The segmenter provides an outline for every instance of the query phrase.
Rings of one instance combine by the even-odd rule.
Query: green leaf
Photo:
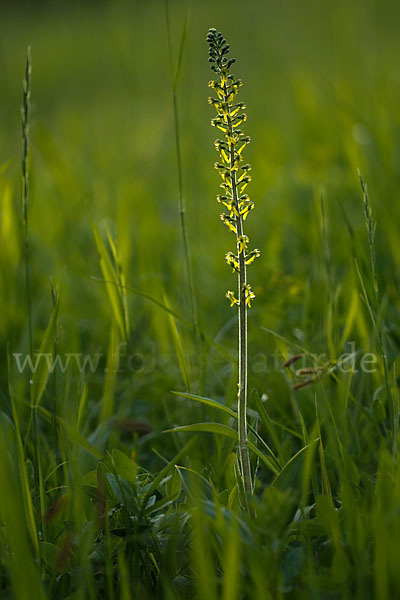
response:
[[[168,323],[169,321],[176,356],[183,381],[186,387],[190,389],[191,385],[190,374],[190,365],[187,357],[187,353],[184,346],[182,338],[179,333],[175,318],[168,314]],[[170,305],[168,298],[165,292],[163,292],[163,298],[165,305],[169,307]]]
[[[165,430],[164,433],[173,432],[201,432],[212,433],[226,436],[237,441],[238,437],[237,431],[225,425],[219,423],[211,422],[202,422],[204,423],[190,424],[192,425],[179,426],[169,430]]]
[[[40,552],[40,556],[45,563],[52,569],[54,569],[60,555],[61,549],[60,547],[52,543],[43,541],[39,543]],[[69,566],[69,560],[63,562],[63,571],[66,571]]]
[[[39,547],[35,516],[29,479],[26,466],[26,460],[20,427],[19,417],[17,409],[14,395],[11,383],[11,359],[8,347],[7,349],[7,356],[9,392],[11,403],[11,409],[15,427],[17,446],[17,457],[20,481],[22,490],[22,497],[27,528],[36,554],[39,555]],[[2,445],[7,441],[7,437],[2,430],[1,441]]]
[[[206,397],[200,396],[193,394],[175,391],[170,392],[174,395],[196,401],[209,406],[218,410],[225,413],[231,417],[237,419],[237,414],[233,410],[219,402]]]
[[[238,421],[238,416],[236,412],[219,402],[211,399],[207,397],[204,397],[193,394],[173,391],[172,394],[193,400],[209,406],[224,413],[228,415]],[[272,459],[271,463],[275,466],[274,474],[280,471],[281,467],[278,461],[270,447],[268,445],[258,433],[255,428],[248,424],[248,430],[256,437],[258,442],[263,446],[270,455]]]
[[[43,338],[40,348],[40,359],[38,362],[38,367],[33,376],[33,381],[31,389],[31,400],[33,405],[36,406],[39,404],[46,386],[47,381],[52,365],[54,349],[54,341],[56,337],[59,304],[57,300],[52,311],[51,317]],[[46,360],[50,357],[50,361]]]
[[[143,498],[142,503],[142,510],[144,510],[150,498],[165,477],[168,473],[171,468],[175,466],[178,461],[185,455],[194,443],[198,437],[194,436],[187,444],[185,444],[179,451],[168,463],[159,473],[155,478],[147,490]]]
[[[203,432],[223,435],[232,439],[238,442],[238,435],[237,431],[223,424],[211,422],[203,422],[184,426],[180,426],[169,430],[165,430],[164,433],[173,432]],[[259,457],[262,462],[276,475],[278,475],[279,471],[267,456],[263,453],[251,442],[247,439],[247,445],[250,450]]]
[[[44,408],[38,405],[37,410],[46,421],[53,424],[55,420],[58,424],[62,426],[70,440],[80,445],[96,458],[99,459],[103,458],[103,453],[92,445],[78,430],[77,428],[68,424],[64,419],[57,415],[54,415]]]
[[[319,439],[319,437],[302,448],[287,462],[280,472],[274,479],[271,484],[271,487],[277,487],[280,489],[285,490],[289,488],[300,489],[302,469],[307,452],[314,452]]]
[[[137,466],[135,462],[124,453],[117,449],[113,449],[112,454],[112,460],[115,471],[116,474],[121,477],[129,483],[133,484],[136,482],[136,478]]]
[[[93,223],[92,225],[93,232],[96,245],[100,258],[100,265],[106,284],[106,288],[112,309],[114,317],[123,338],[126,339],[127,335],[124,311],[119,291],[120,283],[115,268],[112,263],[108,252],[97,228]]]
[[[192,469],[180,466],[176,466],[177,471],[181,479],[183,486],[187,493],[194,502],[197,503],[201,500],[211,500],[214,496],[214,490],[212,485],[203,475]]]
[[[165,483],[165,489],[168,496],[171,496],[175,494],[180,494],[182,486],[181,479],[177,470],[176,470],[172,472],[171,476],[168,477]]]
[[[157,502],[156,502],[145,511],[149,514],[151,514],[156,512],[160,512],[163,509],[174,503],[178,498],[180,494],[180,491],[172,494],[163,498]]]

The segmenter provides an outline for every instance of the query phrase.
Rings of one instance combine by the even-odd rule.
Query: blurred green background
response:
[[[359,298],[360,286],[354,262],[355,255],[365,277],[370,271],[358,167],[368,184],[377,227],[376,246],[381,294],[387,306],[391,335],[398,338],[397,309],[399,276],[398,225],[400,78],[397,66],[399,10],[395,2],[269,2],[169,3],[174,70],[186,15],[189,19],[177,94],[184,192],[196,301],[202,327],[208,339],[216,339],[235,360],[236,320],[223,294],[236,284],[223,256],[232,246],[232,237],[219,220],[220,206],[215,202],[219,180],[212,166],[217,157],[212,143],[218,132],[209,125],[214,112],[208,103],[210,72],[205,37],[209,25],[221,29],[231,44],[236,74],[245,81],[240,95],[247,105],[248,120],[242,128],[252,139],[244,158],[254,166],[248,192],[257,207],[245,225],[252,244],[263,252],[248,273],[257,296],[249,320],[250,390],[286,400],[276,407],[284,419],[290,396],[280,360],[270,359],[276,348],[275,339],[260,328],[269,328],[333,360],[349,349],[348,342],[354,340],[358,349],[370,349],[368,314]],[[34,335],[34,348],[38,350],[51,312],[50,275],[61,290],[58,351],[108,355],[113,314],[104,284],[92,278],[102,277],[91,222],[96,224],[104,238],[106,225],[117,242],[126,284],[168,304],[185,319],[192,320],[178,204],[178,183],[171,78],[164,2],[92,2],[17,3],[2,9],[0,72],[2,94],[0,164],[8,163],[0,179],[2,249],[1,280],[3,305],[0,320],[2,354],[27,351],[27,325],[20,211],[20,99],[27,45],[32,47],[31,193],[29,227]],[[137,369],[131,378],[117,374],[113,387],[112,408],[117,413],[146,417],[159,430],[165,426],[165,399],[171,423],[194,420],[169,398],[169,389],[188,387],[179,353],[187,354],[192,381],[199,377],[192,332],[178,323],[178,346],[166,313],[147,300],[127,292],[131,325],[129,353],[137,353]],[[207,362],[200,390],[232,403],[235,395],[235,372],[231,360],[206,344]],[[69,373],[67,392],[62,377],[58,393],[77,403],[83,383],[89,383],[89,405],[97,415],[104,393],[104,360],[92,378]],[[5,359],[1,375],[6,390],[7,374]]]
[[[315,293],[321,251],[318,207],[321,188],[326,200],[335,275],[344,284],[349,273],[348,235],[343,212],[356,232],[363,222],[356,168],[360,168],[369,186],[378,222],[378,245],[391,259],[380,264],[391,288],[396,284],[398,204],[392,191],[398,188],[399,135],[398,10],[395,2],[301,2],[249,2],[191,3],[182,75],[178,91],[184,185],[194,275],[200,311],[205,313],[208,331],[212,336],[231,315],[222,296],[233,280],[222,259],[232,242],[218,220],[218,178],[211,167],[216,157],[212,142],[216,132],[208,126],[213,110],[207,105],[209,72],[204,37],[209,25],[222,29],[238,59],[234,72],[246,82],[241,94],[247,105],[248,121],[244,129],[253,138],[245,157],[253,165],[253,182],[248,191],[258,207],[247,227],[252,241],[264,254],[252,269],[251,280],[259,290],[251,320],[263,325],[289,328],[301,326],[299,309],[306,284]],[[50,299],[45,294],[49,274],[61,285],[66,335],[89,333],[96,343],[104,343],[106,307],[101,285],[90,281],[90,275],[99,275],[90,222],[108,222],[117,236],[128,283],[157,295],[162,285],[184,311],[188,308],[177,200],[176,156],[164,4],[160,2],[85,2],[17,3],[2,9],[0,53],[2,99],[0,153],[1,163],[11,160],[0,185],[12,184],[13,227],[18,230],[20,130],[19,108],[26,47],[31,44],[33,57],[32,188],[30,215],[35,310],[38,318],[48,313]],[[182,2],[170,2],[173,47],[177,55],[187,5]],[[2,337],[17,343],[20,330],[2,313]],[[2,283],[17,314],[20,288],[6,276]],[[10,251],[12,277],[20,263],[11,234],[3,240],[4,252]],[[146,307],[141,302],[134,308],[133,322],[138,324]],[[318,336],[318,317],[310,327]],[[14,315],[21,327],[23,315]]]
[[[244,158],[253,165],[253,181],[247,189],[257,208],[246,223],[246,233],[263,254],[249,270],[249,279],[257,296],[249,318],[250,391],[289,398],[281,362],[269,358],[276,349],[275,339],[260,328],[270,328],[333,359],[348,350],[348,340],[368,350],[368,314],[363,310],[354,260],[356,253],[363,274],[368,273],[368,251],[357,167],[368,184],[375,217],[378,223],[376,243],[381,290],[392,316],[398,301],[398,228],[400,209],[396,199],[399,182],[400,77],[397,69],[399,8],[395,2],[327,2],[217,2],[169,2],[174,70],[186,15],[188,20],[181,75],[177,92],[184,192],[196,301],[204,334],[219,341],[234,358],[236,347],[236,320],[223,294],[236,284],[223,256],[232,246],[232,237],[219,220],[220,207],[215,201],[220,179],[212,167],[217,155],[212,143],[219,133],[209,125],[214,112],[208,103],[210,72],[205,37],[209,25],[222,29],[237,60],[234,73],[245,81],[240,95],[247,105],[248,120],[242,128],[252,139]],[[175,133],[165,8],[164,2],[112,2],[18,3],[2,8],[0,71],[2,94],[0,164],[10,161],[0,180],[2,248],[1,279],[3,305],[0,322],[2,352],[27,352],[27,326],[20,211],[20,99],[27,45],[32,47],[31,195],[29,218],[34,336],[34,347],[38,350],[51,310],[49,275],[61,289],[59,352],[108,353],[113,314],[104,285],[91,277],[103,277],[90,221],[104,234],[107,225],[117,242],[127,284],[163,302],[164,293],[173,309],[190,321],[191,312],[179,214]],[[114,411],[145,416],[162,429],[165,417],[162,405],[171,389],[182,388],[182,365],[167,315],[146,299],[127,293],[132,328],[128,351],[138,354],[137,377],[116,376]],[[231,364],[220,352],[210,349],[201,390],[233,402],[236,378]],[[89,402],[98,412],[104,378],[103,363],[89,382]],[[178,324],[181,343],[198,378],[193,334]],[[167,401],[177,423],[186,419],[181,405]],[[73,396],[79,396],[83,377],[71,376]],[[6,386],[7,376],[4,360],[1,380]],[[390,328],[397,337],[397,322],[392,318]]]
[[[171,389],[199,391],[232,406],[236,395],[236,318],[223,294],[237,284],[224,259],[234,240],[219,219],[219,178],[212,166],[217,157],[212,141],[220,135],[209,124],[215,113],[208,104],[210,72],[205,37],[210,26],[222,31],[237,59],[233,72],[244,81],[239,98],[246,102],[248,119],[241,129],[253,139],[243,158],[253,166],[251,185],[246,189],[256,206],[246,223],[246,233],[263,254],[248,271],[256,297],[249,316],[250,408],[255,395],[263,396],[274,419],[301,433],[300,407],[309,432],[315,425],[316,386],[294,393],[282,362],[301,345],[334,361],[354,342],[357,352],[379,351],[362,295],[359,270],[369,296],[374,297],[358,168],[367,182],[376,228],[377,271],[380,291],[379,322],[387,338],[391,381],[397,393],[399,328],[400,120],[400,5],[393,0],[218,1],[169,1],[173,61],[175,69],[186,15],[188,23],[177,95],[184,193],[196,304],[205,341],[201,360],[190,328],[138,293],[126,292],[131,326],[127,350],[136,357],[135,369],[109,376],[106,361],[125,339],[115,327],[115,317],[102,276],[92,223],[106,242],[106,227],[116,241],[127,286],[154,298],[190,321],[191,307],[180,221],[171,73],[164,2],[116,0],[105,2],[14,2],[0,7],[0,236],[0,304],[1,392],[4,414],[11,415],[8,381],[16,389],[21,421],[26,428],[29,381],[14,368],[7,370],[7,354],[29,351],[22,244],[20,184],[20,107],[27,46],[32,48],[31,189],[29,224],[34,350],[39,349],[52,309],[49,276],[61,290],[57,350],[62,353],[102,354],[99,369],[93,374],[74,371],[52,378],[43,400],[101,451],[115,447],[138,456],[139,463],[157,472],[163,463],[151,448],[171,457],[178,439],[161,433],[166,427],[212,418],[206,410],[170,396]],[[333,403],[321,408],[333,494],[341,497],[338,470],[344,456],[338,454],[330,414],[339,420],[339,435],[361,478],[366,490],[377,470],[382,439],[391,438],[387,400],[383,400],[383,364],[374,376],[358,376],[318,387],[318,397]],[[223,444],[215,441],[218,452],[205,440],[191,463],[229,488]],[[122,439],[109,425],[110,417],[141,418],[152,431],[140,439]],[[47,453],[44,472],[49,474],[61,458],[53,454],[47,424],[38,424]],[[300,447],[298,439],[280,430],[280,457],[286,460]],[[370,586],[369,571],[359,564],[360,599]],[[94,467],[85,455],[78,460],[81,475]],[[389,588],[378,582],[375,587],[380,599],[389,598]],[[354,393],[348,421],[346,387]],[[289,341],[279,341],[264,329],[274,330]],[[268,482],[271,475],[260,470],[260,482]],[[367,533],[354,545],[362,549]],[[82,421],[74,423],[78,409]]]

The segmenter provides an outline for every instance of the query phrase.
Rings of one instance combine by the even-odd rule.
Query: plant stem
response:
[[[221,32],[217,32],[215,28],[210,28],[207,37],[209,45],[209,60],[212,70],[219,75],[220,81],[210,81],[208,85],[216,90],[217,98],[209,98],[209,103],[214,105],[218,117],[212,120],[212,124],[225,133],[225,141],[216,140],[215,145],[220,154],[222,163],[216,162],[215,166],[224,181],[220,186],[226,190],[227,195],[217,197],[229,210],[229,215],[224,213],[220,215],[223,222],[236,236],[237,256],[229,251],[225,257],[226,261],[238,274],[238,299],[231,290],[225,293],[232,305],[238,304],[239,371],[238,376],[238,434],[241,483],[244,491],[246,508],[253,514],[252,509],[248,501],[253,491],[247,436],[247,309],[255,295],[247,283],[246,264],[250,264],[260,253],[257,248],[246,255],[248,239],[244,234],[243,220],[254,205],[246,194],[241,194],[251,179],[247,174],[251,167],[247,165],[242,166],[243,174],[238,177],[237,172],[243,148],[251,139],[244,135],[240,129],[233,130],[247,118],[245,113],[237,115],[238,111],[246,106],[242,102],[232,104],[242,82],[235,79],[229,69],[235,58],[228,59],[229,47]],[[243,144],[238,148],[237,143]]]
[[[394,459],[397,455],[398,434],[399,432],[399,409],[397,400],[392,395],[389,377],[389,367],[387,358],[386,341],[384,330],[384,315],[379,316],[380,306],[380,294],[377,273],[377,268],[375,246],[375,241],[376,223],[373,219],[371,206],[369,202],[369,196],[367,187],[359,171],[358,172],[359,178],[363,194],[364,213],[368,238],[368,242],[370,258],[370,264],[375,300],[375,317],[371,306],[370,313],[377,337],[378,347],[381,354],[384,372],[385,388],[388,403],[388,407],[392,428],[392,452]],[[370,302],[366,295],[368,304]]]
[[[202,381],[204,367],[203,363],[202,336],[198,313],[192,272],[190,247],[186,219],[186,210],[183,189],[182,162],[181,156],[180,133],[177,91],[181,71],[184,47],[185,47],[186,35],[188,24],[188,8],[186,15],[182,33],[177,64],[174,72],[173,63],[170,22],[169,13],[169,5],[168,0],[165,0],[165,9],[167,32],[169,56],[171,75],[173,108],[176,152],[177,164],[178,186],[179,213],[186,267],[189,296],[194,335],[194,342],[196,353],[199,358],[200,364],[200,382]]]
[[[29,129],[30,107],[31,83],[31,50],[28,46],[25,74],[23,85],[23,93],[21,109],[22,156],[22,208],[23,230],[24,253],[25,271],[25,279],[28,323],[29,346],[31,357],[33,353],[32,328],[32,314],[30,288],[30,273],[29,254],[28,231],[28,216],[29,194],[29,173],[28,169],[29,149]]]
[[[244,486],[246,493],[252,493],[252,480],[250,466],[249,454],[247,444],[247,306],[244,292],[246,284],[246,267],[243,251],[239,256],[239,261],[240,271],[238,275],[238,290],[240,301],[238,308],[239,353],[239,370],[238,393],[238,422],[239,448],[243,479]],[[242,235],[242,218],[238,218],[238,235]]]
[[[243,484],[246,494],[251,494],[253,490],[248,447],[247,446],[247,309],[245,291],[247,282],[245,254],[243,250],[239,255],[238,292],[239,303],[238,308],[239,360],[238,399],[238,424],[239,452],[242,474]],[[234,143],[231,141],[229,145],[230,151],[230,168],[232,187],[232,193],[238,216],[236,218],[236,232],[237,240],[244,235],[243,226],[243,219],[240,213],[235,164],[235,152]],[[230,115],[228,115],[228,127],[230,136],[232,140],[233,129]],[[227,97],[226,83],[225,85],[225,93]]]
[[[179,211],[182,235],[186,264],[190,301],[192,319],[196,341],[197,345],[199,334],[199,328],[194,289],[193,279],[191,265],[191,259],[189,242],[186,223],[186,211],[183,193],[182,172],[182,168],[180,143],[177,97],[176,92],[174,89],[173,96],[173,102],[174,116],[176,149],[178,173],[179,205]]]
[[[31,79],[31,50],[29,45],[27,54],[21,109],[22,158],[21,168],[22,174],[22,208],[25,278],[28,326],[29,346],[30,356],[33,357],[32,316],[30,281],[30,272],[28,226],[29,190],[29,143],[30,139],[29,134],[30,117]],[[36,402],[31,396],[31,409],[26,438],[28,441],[30,426],[32,422],[33,447],[35,480],[36,491],[35,502],[36,514],[39,521],[39,515],[43,516],[44,508],[41,504],[41,471],[38,432],[38,419]]]

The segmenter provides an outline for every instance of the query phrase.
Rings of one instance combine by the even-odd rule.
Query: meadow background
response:
[[[397,455],[399,342],[399,246],[400,132],[399,7],[393,0],[246,2],[169,2],[173,64],[177,63],[186,15],[188,19],[177,96],[183,186],[195,297],[202,335],[196,346],[181,229],[171,76],[164,2],[17,2],[0,7],[0,223],[1,547],[0,591],[3,598],[195,598],[392,599],[399,593],[400,475]],[[249,316],[249,403],[251,421],[271,448],[279,471],[303,446],[307,449],[277,480],[262,460],[258,466],[255,496],[257,520],[246,518],[235,495],[235,441],[212,433],[163,433],[167,428],[207,421],[234,425],[228,414],[170,393],[175,390],[200,394],[235,409],[236,319],[223,294],[236,283],[223,258],[233,242],[219,219],[218,181],[209,95],[206,33],[210,26],[222,31],[230,43],[249,119],[241,128],[253,138],[244,158],[254,167],[248,192],[256,206],[246,223],[249,237],[262,254],[249,273],[256,298]],[[14,353],[29,354],[20,190],[20,107],[27,46],[32,48],[31,189],[29,216],[33,350],[50,353],[101,356],[96,371],[76,369],[18,373]],[[303,380],[282,365],[299,351],[307,357],[300,366],[314,367],[313,354],[326,354],[321,380],[295,391],[292,384]],[[376,230],[375,245],[379,293],[375,294],[359,169],[367,185]],[[105,284],[99,258],[111,264],[111,277],[125,277],[127,290]],[[356,372],[340,372],[337,360],[345,352],[355,352]],[[371,352],[378,357],[373,374],[359,368],[360,357]],[[107,230],[119,251],[116,266]]]

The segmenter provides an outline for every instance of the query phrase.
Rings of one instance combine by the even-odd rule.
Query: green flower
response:
[[[231,303],[230,305],[231,307],[235,305],[235,304],[238,305],[240,304],[239,300],[235,298],[234,293],[233,291],[227,291],[225,296],[228,298]]]
[[[246,304],[250,309],[251,306],[251,302],[255,297],[255,295],[251,289],[251,288],[250,284],[245,284],[245,286],[243,288],[243,292]]]

